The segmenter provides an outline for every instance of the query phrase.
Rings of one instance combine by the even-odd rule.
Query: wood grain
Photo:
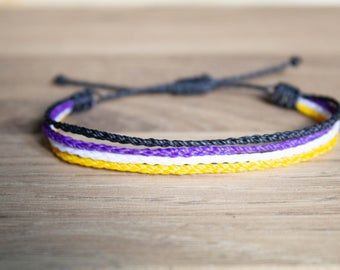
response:
[[[50,84],[51,78],[59,72],[75,77],[133,85],[143,85],[171,80],[178,77],[208,72],[218,77],[278,62],[292,54],[301,54],[305,60],[301,67],[260,81],[266,83],[285,81],[295,83],[308,92],[327,94],[340,98],[340,39],[338,27],[340,23],[340,9],[256,9],[140,8],[105,10],[24,10],[0,11],[0,160],[0,269],[101,269],[124,268],[221,268],[228,267],[237,269],[278,268],[337,269],[340,265],[340,148],[312,161],[282,169],[238,174],[189,176],[150,176],[90,169],[65,164],[54,157],[47,148],[40,132],[40,123],[44,110],[51,102],[76,90],[57,88]],[[267,132],[297,128],[309,124],[309,120],[294,113],[264,103],[256,93],[231,89],[202,97],[145,96],[128,99],[106,104],[86,114],[75,116],[70,121],[91,127],[137,135],[177,138],[205,138]]]

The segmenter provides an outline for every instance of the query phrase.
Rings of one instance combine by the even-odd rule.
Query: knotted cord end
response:
[[[274,90],[270,97],[272,102],[273,103],[282,107],[284,107],[290,109],[294,109],[298,98],[300,95],[300,90],[293,86],[285,83],[278,83],[274,88]]]
[[[68,79],[67,77],[61,74],[57,75],[53,80],[53,82],[56,86],[57,85],[63,86],[68,85],[69,80]]]
[[[300,57],[296,56],[292,56],[290,59],[290,64],[293,66],[297,66],[301,64],[302,60]]]
[[[74,95],[70,96],[74,103],[73,112],[80,112],[85,111],[91,109],[94,104],[94,93],[93,89],[92,89],[87,88],[82,91],[74,94]]]

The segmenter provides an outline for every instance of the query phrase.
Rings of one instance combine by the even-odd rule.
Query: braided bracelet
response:
[[[338,102],[334,99],[327,97],[303,94],[294,86],[284,83],[279,83],[272,87],[251,84],[244,81],[281,71],[290,66],[297,66],[300,62],[299,58],[293,57],[289,61],[267,68],[252,72],[220,79],[215,79],[207,75],[203,75],[191,78],[181,79],[171,83],[142,88],[130,88],[121,86],[86,82],[70,79],[63,76],[57,76],[54,82],[63,86],[70,85],[86,87],[85,89],[55,103],[46,111],[43,131],[50,143],[52,151],[61,159],[67,162],[88,167],[152,174],[187,174],[236,172],[256,170],[285,166],[307,160],[326,152],[335,146],[338,137],[340,112]],[[241,87],[260,91],[265,94],[272,103],[288,109],[294,109],[316,121],[314,125],[301,129],[270,134],[246,136],[237,138],[232,138],[208,140],[174,140],[133,137],[96,130],[66,123],[62,121],[68,115],[87,110],[104,101],[136,95],[146,94],[167,93],[178,95],[197,95],[227,87]],[[67,135],[68,133],[78,135],[77,138]],[[95,139],[90,141],[85,138]]]

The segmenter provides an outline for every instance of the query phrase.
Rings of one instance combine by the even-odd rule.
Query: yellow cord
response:
[[[299,101],[296,105],[296,109],[303,114],[309,117],[318,122],[322,122],[326,120],[327,118],[326,116],[315,110],[311,108],[300,102]]]
[[[174,175],[193,174],[220,173],[230,173],[257,170],[261,170],[271,168],[282,167],[308,160],[328,151],[336,145],[339,136],[336,136],[325,144],[318,147],[308,152],[287,157],[273,160],[227,164],[229,163],[213,164],[181,165],[158,165],[122,163],[110,162],[85,158],[59,151],[58,149],[52,147],[53,152],[60,158],[65,161],[74,164],[82,165],[87,167],[100,168],[119,171],[134,172],[148,174],[176,174]]]

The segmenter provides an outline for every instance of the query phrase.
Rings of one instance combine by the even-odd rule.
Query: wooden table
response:
[[[43,112],[50,103],[77,90],[73,88],[58,88],[51,85],[51,79],[59,72],[79,78],[139,86],[172,80],[178,77],[208,72],[216,76],[232,74],[279,62],[293,54],[303,55],[305,62],[300,68],[262,79],[262,83],[286,81],[299,85],[304,91],[332,95],[340,99],[340,8],[283,9],[191,8],[149,8],[102,10],[1,10],[0,15],[0,81],[1,85],[0,128],[1,132],[0,197],[0,269],[77,269],[175,267],[222,267],[227,265],[236,269],[284,267],[340,268],[340,148],[310,162],[268,171],[224,175],[176,176],[151,176],[91,169],[69,165],[60,161],[50,153],[40,131]],[[297,128],[309,124],[309,120],[292,112],[263,103],[257,93],[232,89],[197,97],[149,96],[132,98],[106,104],[90,112],[72,117],[73,122],[95,128],[137,135],[177,138],[202,138],[268,132]]]

